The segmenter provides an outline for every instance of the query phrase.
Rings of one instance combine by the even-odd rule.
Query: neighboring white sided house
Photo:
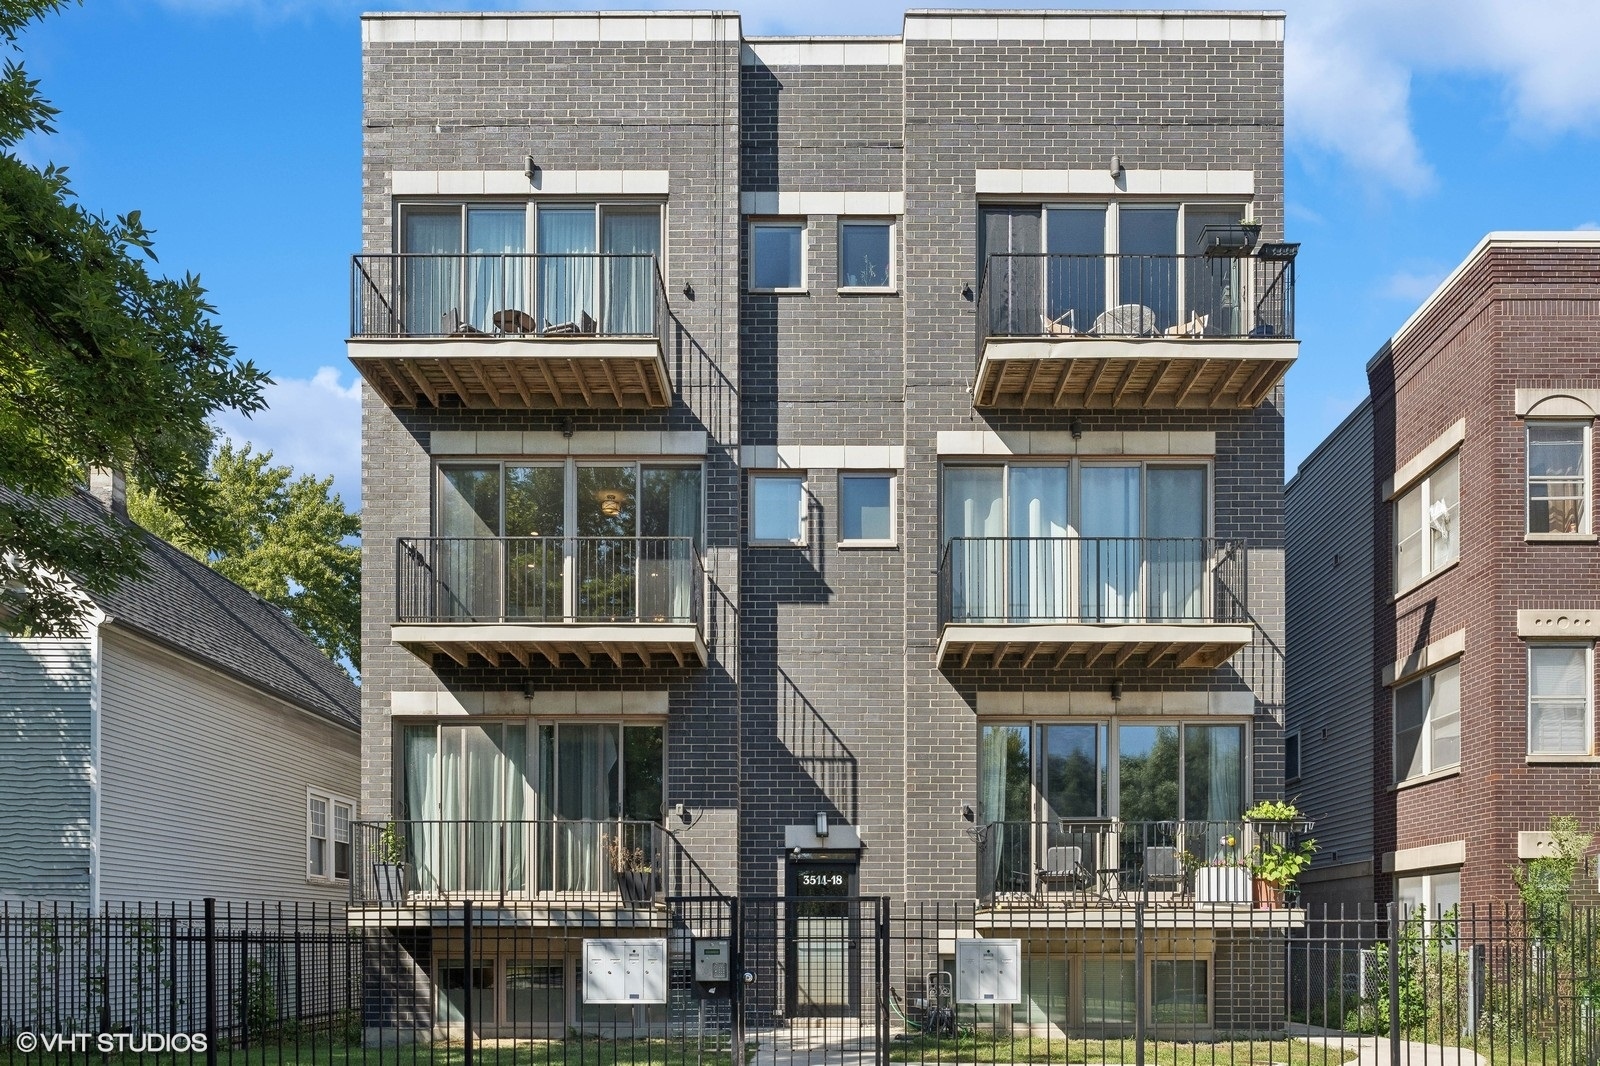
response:
[[[344,901],[348,892],[349,835],[359,784],[359,691],[341,667],[327,658],[282,612],[156,537],[145,533],[146,574],[105,595],[93,595],[90,623],[78,638],[0,638],[0,900],[59,901],[92,906],[129,901],[195,900],[208,896],[229,900]],[[128,522],[120,478],[95,475],[90,488],[59,505],[77,520]]]

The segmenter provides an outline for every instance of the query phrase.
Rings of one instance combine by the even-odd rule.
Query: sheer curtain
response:
[[[603,250],[609,256],[604,261],[604,333],[630,336],[654,333],[655,262],[660,253],[660,233],[659,210],[654,207],[617,207],[604,209],[601,214]]]
[[[434,566],[438,602],[434,612],[443,620],[492,619],[499,617],[502,580],[500,533],[501,529],[501,473],[498,464],[451,465],[440,466],[440,494]]]
[[[1061,620],[1069,616],[1067,541],[1068,525],[1068,468],[1017,466],[1010,469],[1008,535],[1011,556],[1010,569],[1009,610],[1012,621]]]
[[[461,217],[459,207],[440,209],[407,209],[403,214],[401,251],[407,254],[401,259],[399,296],[406,334],[411,335],[437,335],[450,332],[454,328],[449,319],[450,312],[458,307],[460,284],[460,253],[462,248]]]
[[[996,892],[1027,889],[1031,880],[1027,864],[1030,858],[1031,800],[1031,757],[1028,726],[1022,725],[983,726],[980,743],[979,822],[988,828],[984,840],[989,852],[980,860]]]
[[[1140,468],[1136,466],[1087,466],[1080,471],[1081,505],[1079,527],[1083,537],[1081,568],[1081,609],[1083,621],[1131,621],[1140,618],[1139,577],[1142,565],[1142,544],[1137,540],[1140,530]]]
[[[609,886],[610,880],[601,837],[618,832],[620,755],[616,725],[562,724],[558,727],[556,743],[555,815],[563,824],[557,828],[562,854],[555,888],[568,891],[598,891]]]
[[[441,822],[438,833],[437,870],[440,888],[447,891],[455,891],[464,888],[461,820],[465,814],[462,794],[464,762],[463,737],[459,729],[441,728],[439,742],[439,818]]]
[[[1238,858],[1239,852],[1223,848],[1221,837],[1239,831],[1231,824],[1242,816],[1244,791],[1243,727],[1234,725],[1198,726],[1184,726],[1185,769],[1185,799],[1183,816],[1188,821],[1206,823],[1190,829],[1189,850],[1208,859],[1225,853]]]
[[[541,207],[538,211],[537,250],[539,254],[539,326],[542,330],[560,326],[582,327],[584,314],[595,320],[598,310],[596,257],[595,210],[592,206],[574,207]]]
[[[1151,620],[1197,620],[1204,617],[1204,591],[1209,561],[1204,540],[1205,524],[1205,472],[1204,468],[1151,466],[1147,471],[1147,528],[1148,580]]]
[[[466,287],[467,321],[474,328],[486,332],[493,328],[493,315],[500,310],[525,308],[523,268],[525,249],[526,214],[523,208],[486,207],[467,209],[467,244]]]
[[[947,467],[944,474],[944,532],[949,554],[950,608],[952,621],[992,621],[1005,619],[1005,563],[1004,542],[997,539],[959,539],[1004,537],[1003,469],[999,467]]]
[[[407,842],[406,861],[412,871],[413,887],[421,893],[436,893],[440,888],[439,850],[441,839],[437,822],[440,807],[437,727],[430,725],[406,726],[403,735],[403,765],[405,776],[405,834]]]

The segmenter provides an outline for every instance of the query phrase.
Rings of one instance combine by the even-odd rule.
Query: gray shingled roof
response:
[[[91,594],[96,603],[113,621],[173,650],[332,720],[360,728],[360,693],[345,670],[328,658],[283,612],[124,518],[116,518],[85,491],[71,497],[50,503],[81,522],[120,520],[143,533],[146,573],[105,594]],[[0,493],[16,501],[17,495],[0,486]]]

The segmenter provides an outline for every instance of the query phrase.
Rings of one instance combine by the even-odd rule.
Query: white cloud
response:
[[[216,420],[222,434],[237,443],[251,443],[257,451],[272,451],[276,463],[291,465],[298,473],[335,478],[335,487],[349,509],[360,505],[360,379],[344,386],[336,369],[322,366],[311,379],[279,378],[264,392],[268,408],[247,419],[231,412]]]
[[[1449,268],[1398,269],[1382,281],[1377,289],[1385,297],[1416,305],[1432,294],[1449,273]]]

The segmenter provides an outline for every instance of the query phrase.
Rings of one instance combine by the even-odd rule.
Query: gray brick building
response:
[[[978,901],[1000,931],[1043,895],[1181,887],[1180,851],[1205,864],[1242,859],[1240,815],[1252,800],[1282,794],[1282,377],[1293,359],[1293,252],[1283,241],[1283,18],[1255,13],[910,13],[896,38],[746,38],[736,14],[368,15],[364,20],[363,252],[353,261],[351,357],[364,376],[364,812],[367,847],[389,820],[403,828],[412,901],[475,893],[527,905],[537,928],[560,928],[559,901],[582,895],[620,926],[651,921],[606,862],[616,844],[648,853],[654,893],[839,894]],[[1219,1026],[1249,998],[1229,989],[1226,959],[1251,953],[1217,934],[1212,999]],[[357,901],[381,901],[377,883],[356,885]]]

